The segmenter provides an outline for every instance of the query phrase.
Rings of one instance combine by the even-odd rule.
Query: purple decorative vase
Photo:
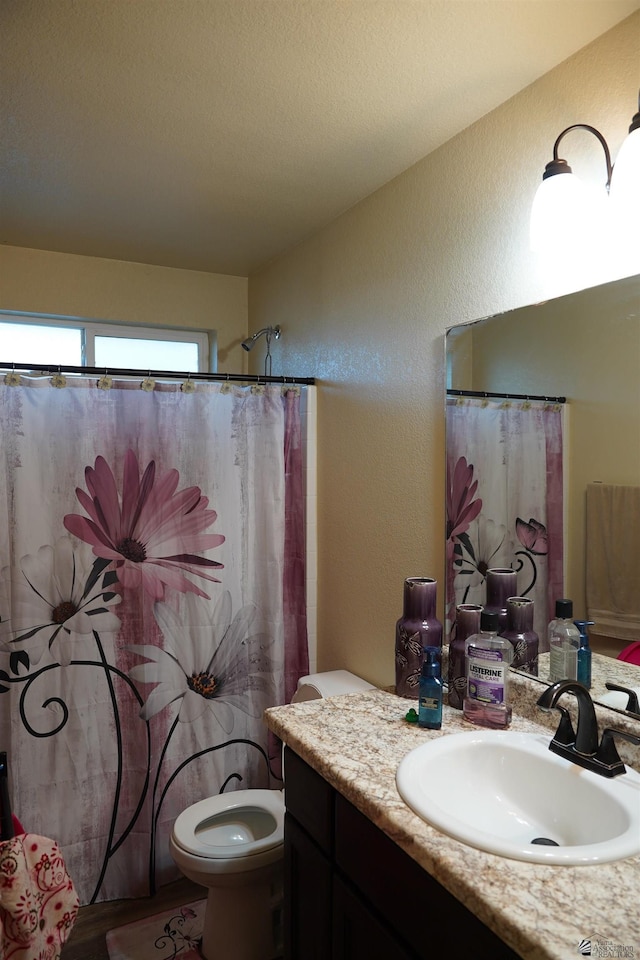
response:
[[[535,676],[538,676],[538,662],[539,640],[538,634],[533,630],[534,608],[534,600],[526,597],[509,597],[506,602],[507,606],[507,628],[500,632],[502,636],[510,641],[514,648],[514,657],[510,667],[524,671]]]
[[[436,603],[437,581],[427,578],[409,578],[404,581],[403,616],[397,621],[396,628],[395,655],[396,695],[418,700],[424,647],[442,647],[442,624],[436,617]]]
[[[517,596],[517,573],[510,568],[489,568],[486,573],[486,600],[484,608],[487,612],[498,614],[498,634],[502,634],[503,630],[507,628],[507,598]]]
[[[462,709],[466,686],[465,642],[468,637],[480,631],[480,617],[483,607],[476,604],[461,604],[456,607],[456,619],[451,634],[449,649],[448,672],[448,702],[451,707]]]

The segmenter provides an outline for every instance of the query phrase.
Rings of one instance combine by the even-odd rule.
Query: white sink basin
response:
[[[395,777],[400,795],[418,816],[444,833],[477,848],[509,858],[540,863],[573,865],[609,862],[640,854],[640,775],[628,767],[626,773],[610,781],[548,751],[551,735],[504,731],[480,730],[441,736],[413,749],[400,763]],[[558,845],[542,845],[532,841],[542,839]]]

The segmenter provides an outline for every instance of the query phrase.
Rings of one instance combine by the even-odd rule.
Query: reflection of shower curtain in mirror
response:
[[[260,718],[266,706],[285,702],[308,667],[304,594],[303,470],[300,443],[300,388],[198,384],[192,393],[175,384],[157,384],[154,391],[141,390],[139,383],[75,378],[29,379],[8,375],[0,388],[0,744],[11,756],[13,808],[28,831],[57,839],[82,902],[147,894],[178,875],[168,852],[168,833],[179,811],[205,796],[240,788],[278,786],[276,747]]]
[[[446,410],[447,528],[447,620],[450,625],[455,617],[455,605],[462,603],[485,603],[485,571],[491,567],[511,567],[517,571],[518,592],[535,600],[534,628],[540,637],[540,653],[548,649],[546,629],[557,598],[563,594],[563,494],[562,405],[540,401],[496,400],[484,398],[448,397]]]

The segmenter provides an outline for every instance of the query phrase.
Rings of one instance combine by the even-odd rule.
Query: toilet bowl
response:
[[[201,953],[206,960],[272,960],[281,954],[281,919],[284,828],[284,799],[282,791],[251,789],[217,795],[195,803],[177,817],[170,839],[170,851],[174,861],[184,876],[208,889]]]

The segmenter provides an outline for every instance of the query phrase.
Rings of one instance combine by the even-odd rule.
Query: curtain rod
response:
[[[479,398],[496,399],[512,399],[517,400],[540,401],[563,404],[567,402],[565,397],[554,397],[526,394],[528,395],[504,393],[497,393],[482,391],[472,391],[451,389],[447,389],[447,396],[475,397]]]
[[[146,370],[119,368],[76,366],[5,363],[0,360],[0,369],[11,371],[21,371],[33,374],[78,374],[88,376],[103,376],[143,378],[149,378],[164,380],[188,380],[210,382],[237,382],[261,384],[268,383],[285,384],[315,385],[315,377],[308,378],[264,375],[246,375],[226,373],[206,373]]]

